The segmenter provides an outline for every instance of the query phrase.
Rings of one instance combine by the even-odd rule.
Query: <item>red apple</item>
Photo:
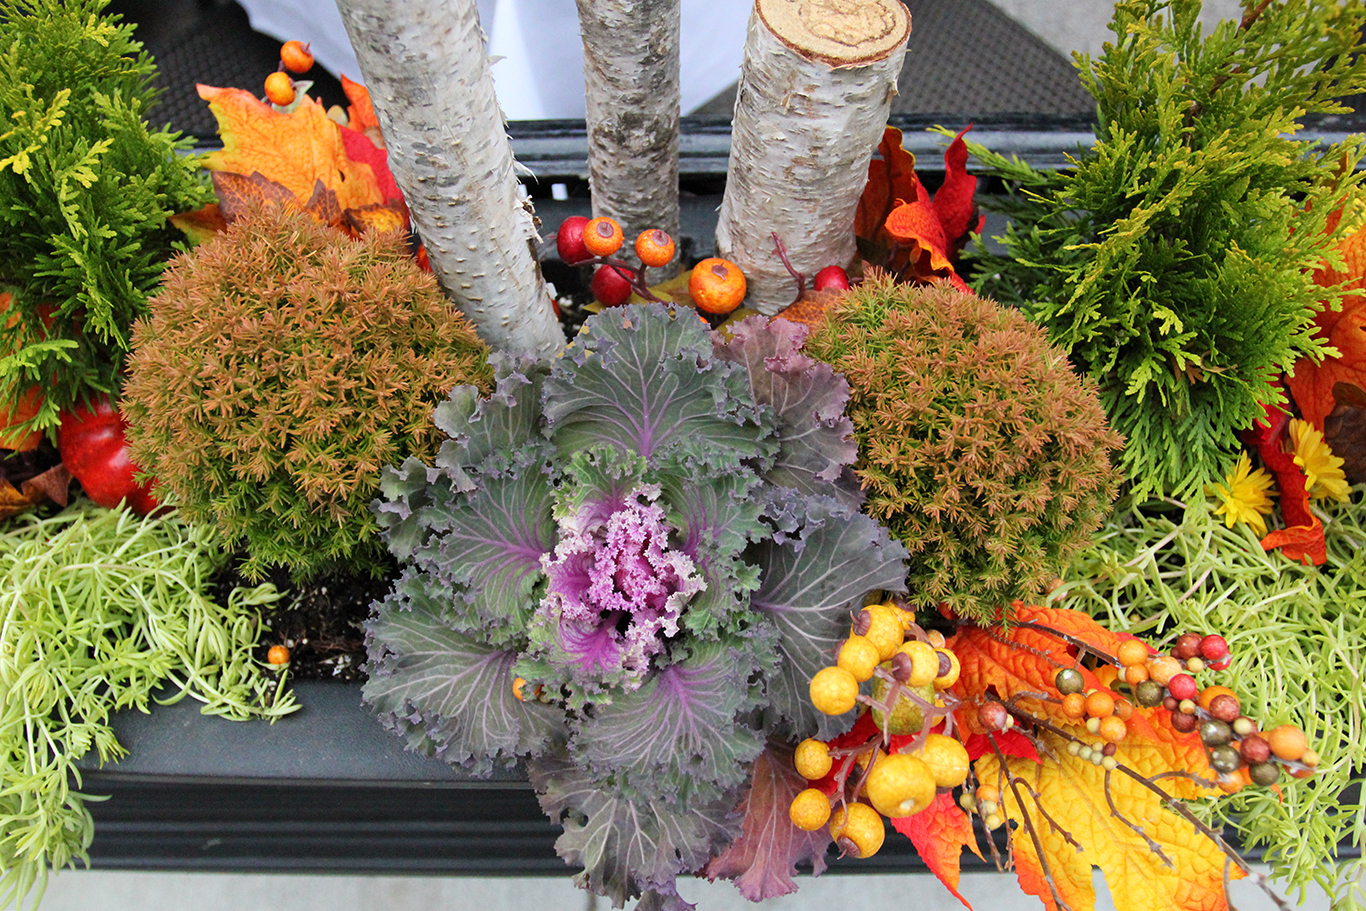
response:
[[[830,289],[847,290],[851,287],[846,271],[838,265],[830,265],[817,272],[813,280],[813,290],[820,291]]]

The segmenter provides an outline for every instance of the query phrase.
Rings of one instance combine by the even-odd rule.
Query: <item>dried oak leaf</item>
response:
[[[1287,376],[1286,383],[1305,420],[1310,422],[1320,431],[1324,431],[1324,421],[1336,405],[1332,387],[1341,381],[1366,388],[1366,228],[1349,235],[1338,247],[1345,261],[1345,271],[1326,269],[1315,272],[1315,281],[1324,287],[1346,283],[1345,287],[1360,292],[1345,297],[1341,311],[1321,310],[1315,318],[1318,334],[1340,353],[1317,364],[1303,357],[1295,363],[1293,374]]]
[[[827,310],[841,299],[843,292],[837,289],[827,289],[820,291],[808,290],[796,301],[778,312],[774,317],[805,325],[813,329],[823,324]]]
[[[770,741],[765,750],[753,763],[750,787],[739,808],[743,818],[741,835],[706,866],[705,874],[711,882],[719,878],[733,879],[740,892],[752,902],[796,892],[797,886],[793,879],[798,863],[811,863],[813,875],[819,875],[825,868],[824,853],[831,840],[824,827],[816,832],[805,832],[795,827],[790,820],[789,808],[795,795],[807,787],[807,782],[794,770],[791,745]]]
[[[1103,871],[1117,911],[1151,911],[1156,908],[1180,908],[1184,911],[1222,911],[1227,908],[1223,879],[1226,858],[1217,845],[1165,805],[1159,795],[1121,770],[1107,773],[1104,768],[1069,754],[1062,737],[1046,732],[1041,735],[1050,755],[1042,764],[1011,756],[1003,760],[1025,801],[1024,813],[1002,769],[1002,759],[994,753],[984,756],[974,764],[979,781],[999,787],[1006,817],[1016,824],[1009,834],[1021,889],[1040,898],[1051,911],[1058,911],[1048,879],[1064,902],[1075,911],[1094,908],[1093,864]],[[1174,771],[1186,771],[1214,780],[1197,737],[1175,733],[1164,716],[1152,710],[1138,710],[1147,714],[1152,739],[1128,737],[1118,745],[1116,760],[1148,779]],[[1216,793],[1185,777],[1162,778],[1162,789],[1182,800]],[[1083,726],[1060,726],[1075,736],[1090,739]],[[1229,877],[1240,878],[1241,871],[1232,866]],[[1042,858],[1029,829],[1043,846]]]

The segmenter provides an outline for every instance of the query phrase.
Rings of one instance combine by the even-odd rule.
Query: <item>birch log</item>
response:
[[[809,275],[829,265],[849,266],[856,252],[853,228],[857,202],[867,178],[867,167],[884,131],[910,31],[910,15],[900,0],[757,0],[749,24],[733,122],[729,170],[716,235],[718,255],[739,264],[748,281],[747,305],[769,316],[795,300],[798,287],[775,251],[772,236],[776,231],[795,270]]]
[[[678,192],[680,92],[679,80],[680,0],[577,0],[584,51],[584,71],[591,196],[593,216],[610,216],[622,224],[627,240],[621,255],[635,262],[630,242],[642,231],[658,227],[676,238],[679,232],[679,205]],[[650,272],[652,280],[670,277],[678,272],[677,260],[664,269]]]
[[[391,170],[407,202],[439,283],[490,346],[549,359],[565,344],[534,252],[538,237],[529,204],[521,196],[509,140],[495,95],[475,0],[336,0],[385,136]]]

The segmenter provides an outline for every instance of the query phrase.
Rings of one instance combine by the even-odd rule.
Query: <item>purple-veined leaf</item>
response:
[[[779,450],[773,465],[763,473],[766,481],[779,486],[790,487],[809,495],[828,495],[857,510],[864,499],[850,467],[858,457],[853,425],[844,412],[850,390],[847,381],[830,367],[799,352],[808,330],[806,326],[786,320],[770,320],[758,316],[747,318],[734,327],[728,339],[714,335],[717,356],[744,365],[752,396],[757,403],[771,406],[776,411]]]
[[[567,863],[584,868],[574,879],[580,887],[609,898],[618,909],[630,898],[652,891],[667,895],[674,892],[677,874],[701,870],[715,851],[731,840],[739,829],[732,810],[738,796],[731,792],[713,801],[674,806],[663,801],[626,797],[606,782],[592,777],[562,754],[555,753],[527,761],[528,775],[544,811],[552,821],[562,822],[565,830],[556,842],[556,851]]]
[[[736,460],[761,458],[773,452],[771,411],[757,406],[749,395],[743,369],[714,358],[709,333],[696,319],[677,318],[660,304],[612,308],[590,318],[573,346],[555,364],[545,385],[544,412],[563,458],[603,443],[652,461],[668,449],[708,446],[725,449]]]
[[[611,703],[578,721],[571,742],[571,754],[591,774],[614,777],[618,789],[671,803],[714,797],[744,780],[745,765],[763,749],[762,735],[736,719],[738,714],[753,707],[749,681],[759,667],[748,643],[740,640],[696,642],[687,659],[655,670],[636,691],[615,695]]]
[[[829,738],[847,726],[847,719],[822,715],[809,704],[809,680],[822,667],[834,663],[836,643],[846,638],[851,611],[861,607],[864,596],[871,590],[905,591],[906,549],[881,526],[862,514],[851,512],[831,498],[807,498],[801,505],[806,519],[797,537],[754,544],[748,556],[763,569],[759,591],[751,598],[751,607],[774,620],[779,632],[780,667],[769,682],[769,697],[773,710],[791,724],[793,733]]]
[[[794,892],[798,889],[793,879],[798,863],[811,863],[813,875],[819,875],[825,868],[824,854],[831,840],[825,827],[813,832],[800,831],[790,820],[789,809],[794,797],[809,784],[794,770],[792,745],[773,739],[752,765],[750,786],[740,806],[743,818],[741,835],[707,865],[705,876],[713,881],[719,878],[731,879],[746,898],[756,902]]]
[[[518,653],[488,646],[450,628],[440,617],[440,607],[431,599],[400,588],[379,604],[375,616],[367,623],[368,673],[362,695],[386,727],[408,736],[410,745],[481,774],[550,748],[565,737],[563,711],[530,698],[521,702],[513,696],[513,667]]]
[[[467,472],[494,476],[506,468],[509,460],[526,444],[541,437],[541,392],[547,369],[531,359],[495,353],[489,357],[497,378],[495,390],[488,398],[481,398],[472,386],[455,387],[447,401],[438,405],[433,415],[433,422],[450,437],[441,447],[435,465],[451,475],[457,489],[468,490],[471,484],[461,483]]]

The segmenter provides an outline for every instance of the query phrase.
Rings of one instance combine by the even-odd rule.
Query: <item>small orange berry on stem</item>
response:
[[[295,100],[296,92],[292,80],[287,72],[277,71],[269,75],[265,81],[265,93],[268,100],[278,106],[287,106]]]
[[[289,663],[291,656],[290,650],[286,646],[277,644],[270,647],[267,654],[267,662],[272,665],[277,666],[283,665]]]
[[[589,220],[584,227],[583,244],[589,252],[596,256],[609,256],[617,252],[622,245],[624,239],[621,227],[613,218],[601,216]]]
[[[1114,714],[1115,706],[1115,700],[1110,692],[1103,690],[1097,690],[1085,697],[1085,709],[1088,716],[1095,718],[1105,718]]]
[[[1128,639],[1121,643],[1117,651],[1117,659],[1122,666],[1131,667],[1144,664],[1147,660],[1150,653],[1146,645],[1140,639]]]
[[[1062,707],[1063,714],[1074,720],[1078,720],[1085,716],[1086,712],[1086,697],[1079,693],[1072,693],[1062,698]]]
[[[666,265],[672,260],[675,253],[675,244],[673,239],[668,233],[656,228],[644,231],[637,237],[634,247],[637,256],[644,265],[652,267],[661,267]]]
[[[694,267],[689,278],[689,292],[695,306],[703,312],[714,314],[726,314],[737,308],[743,300],[747,290],[746,280],[738,266],[727,260],[719,258],[709,258],[701,261]]]
[[[296,73],[304,73],[314,65],[314,58],[311,53],[309,45],[295,40],[284,42],[280,56],[282,63],[287,70]]]

